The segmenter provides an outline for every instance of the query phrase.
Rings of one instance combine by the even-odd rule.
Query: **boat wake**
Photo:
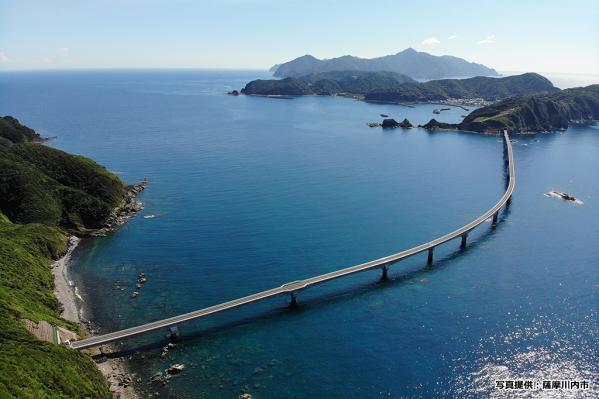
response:
[[[564,192],[554,191],[553,190],[543,194],[548,197],[559,198],[567,201],[572,202],[578,205],[580,205],[584,204],[584,202],[571,195]]]

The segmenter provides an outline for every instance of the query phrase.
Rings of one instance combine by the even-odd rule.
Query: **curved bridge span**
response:
[[[488,219],[493,217],[493,224],[497,223],[498,213],[504,205],[509,204],[515,185],[515,170],[512,147],[507,130],[504,130],[503,137],[509,179],[506,190],[500,200],[488,211],[471,222],[445,235],[415,247],[382,258],[306,279],[287,283],[281,286],[195,311],[130,328],[69,343],[72,348],[83,349],[170,327],[192,320],[276,296],[283,295],[291,295],[291,305],[295,305],[297,292],[309,287],[360,272],[376,269],[381,269],[383,278],[387,278],[387,272],[390,265],[412,256],[427,251],[429,264],[433,262],[433,255],[435,247],[460,236],[462,248],[466,246],[468,233]]]

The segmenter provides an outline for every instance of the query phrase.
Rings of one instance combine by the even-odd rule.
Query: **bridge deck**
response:
[[[465,235],[482,223],[497,214],[502,207],[508,202],[514,190],[515,184],[515,170],[512,147],[507,130],[503,136],[507,155],[509,179],[507,189],[499,201],[488,211],[471,222],[445,235],[423,244],[382,258],[306,279],[287,283],[282,286],[188,313],[130,328],[69,343],[72,348],[81,349],[108,343],[125,338],[165,328],[198,318],[272,297],[285,294],[291,294],[311,286],[339,278],[348,275],[368,270],[385,267],[401,260],[431,249],[448,241]]]

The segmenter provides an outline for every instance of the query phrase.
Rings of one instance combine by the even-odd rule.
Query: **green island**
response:
[[[425,52],[417,51],[412,48],[408,48],[395,54],[391,54],[373,58],[364,58],[348,55],[327,59],[319,59],[311,55],[305,55],[284,63],[273,66],[270,70],[277,77],[285,78],[305,76],[312,73],[317,73],[346,70],[351,71],[390,71],[421,79],[439,79],[451,77],[480,76],[498,76],[497,72],[493,69],[461,58],[447,55],[437,56]]]
[[[535,73],[530,73],[500,78],[485,77],[481,76],[465,79],[445,79],[419,83],[407,76],[391,72],[369,72],[348,70],[309,74],[298,78],[290,77],[282,79],[260,80],[251,81],[240,92],[249,95],[282,96],[325,95],[351,95],[372,102],[399,103],[451,102],[477,98],[482,101],[495,101],[516,96],[552,93],[560,91],[547,78]]]
[[[535,96],[523,96],[511,98],[475,110],[465,117],[461,123],[455,124],[442,123],[433,119],[422,127],[429,129],[450,129],[489,133],[497,133],[505,129],[516,132],[535,132],[567,129],[571,123],[591,123],[599,120],[599,84],[589,86],[562,90],[554,93]]]
[[[43,138],[11,117],[1,117],[0,125],[0,325],[0,398],[111,398],[107,383],[90,357],[67,347],[38,339],[27,328],[27,323],[47,322],[53,326],[81,333],[78,325],[60,317],[61,305],[54,294],[54,280],[50,267],[51,261],[58,258],[66,251],[70,234],[84,235],[104,225],[115,208],[124,205],[126,189],[120,179],[90,159],[73,155],[37,143]]]
[[[375,90],[382,90],[386,88],[396,88],[405,83],[417,83],[412,79],[405,75],[393,72],[383,72],[353,71],[347,70],[345,71],[333,71],[309,74],[298,78],[292,77],[281,79],[255,80],[250,82],[241,90],[241,94],[254,95],[280,96],[325,95],[339,95],[343,94],[360,95]]]

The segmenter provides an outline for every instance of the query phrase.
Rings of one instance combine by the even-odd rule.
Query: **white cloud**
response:
[[[422,41],[422,45],[428,46],[440,44],[440,40],[434,37],[430,37],[432,38],[428,38]]]
[[[477,44],[482,45],[491,44],[495,43],[496,36],[493,34],[494,35],[490,35],[483,39],[478,41]]]
[[[455,35],[452,35],[448,37],[448,40],[453,40],[457,38],[459,36]]]
[[[4,52],[0,52],[0,62],[7,62],[9,61],[9,57]]]
[[[68,56],[70,52],[70,49],[66,47],[63,47],[58,49],[59,53],[64,56]]]

